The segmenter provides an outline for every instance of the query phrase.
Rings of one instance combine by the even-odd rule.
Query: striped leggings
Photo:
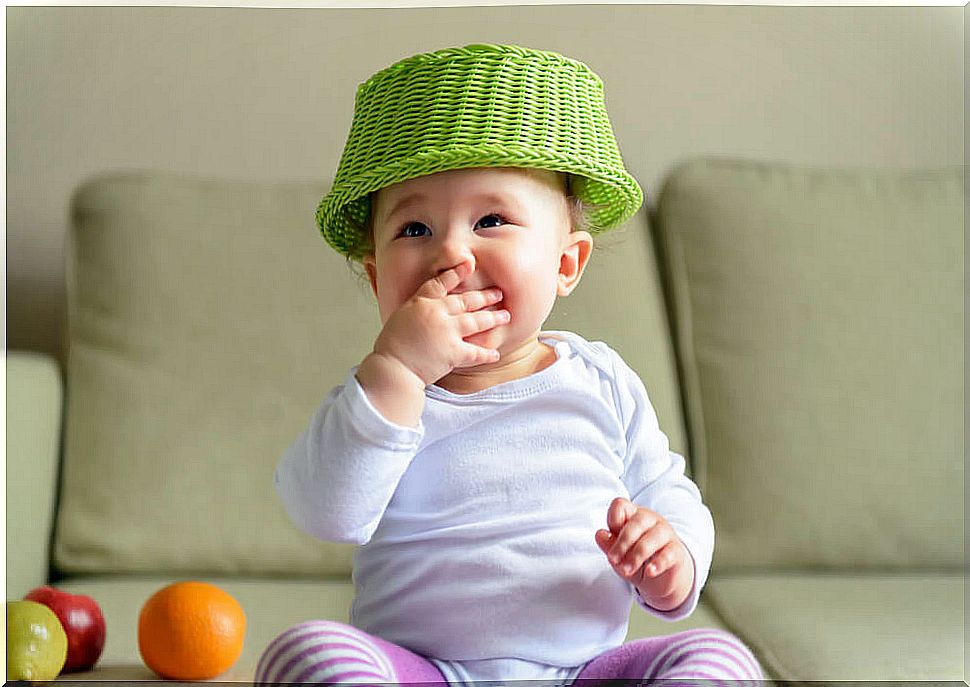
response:
[[[282,633],[266,648],[258,662],[255,679],[256,684],[313,683],[322,684],[345,683],[368,684],[405,683],[445,683],[445,678],[434,664],[418,654],[347,625],[329,621],[309,621],[295,626]],[[665,636],[635,640],[605,652],[588,663],[579,673],[575,684],[591,685],[599,681],[622,680],[642,681],[663,680],[663,687],[697,687],[700,680],[705,685],[735,685],[739,681],[764,680],[763,674],[757,661],[748,648],[732,634],[714,629],[696,629]]]

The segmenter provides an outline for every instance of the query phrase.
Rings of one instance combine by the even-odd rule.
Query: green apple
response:
[[[43,604],[27,600],[6,602],[7,680],[52,680],[58,676],[66,661],[68,644],[66,634],[60,621],[53,611]]]

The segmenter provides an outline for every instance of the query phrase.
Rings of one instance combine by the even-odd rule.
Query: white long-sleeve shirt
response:
[[[361,544],[354,557],[355,596],[350,621],[356,627],[427,656],[456,661],[516,658],[552,666],[577,666],[622,643],[634,599],[651,614],[675,621],[692,613],[707,577],[713,552],[714,524],[696,486],[684,475],[685,460],[671,450],[641,381],[612,348],[567,332],[543,332],[540,339],[556,348],[557,361],[538,373],[462,396],[433,385],[426,387],[426,406],[416,429],[389,423],[372,405],[351,370],[344,384],[333,389],[278,464],[274,481],[286,510],[298,527],[318,539]],[[679,608],[663,613],[644,604],[632,585],[615,574],[593,537],[597,529],[605,528],[608,506],[617,495],[661,514],[669,521],[693,557],[696,581],[688,599]]]

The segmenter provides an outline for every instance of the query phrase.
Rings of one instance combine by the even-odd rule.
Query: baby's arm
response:
[[[423,427],[404,427],[388,422],[373,406],[351,372],[344,383],[332,391],[314,414],[308,428],[292,443],[278,463],[275,473],[275,485],[286,511],[298,528],[318,539],[361,544],[367,542],[376,529],[401,478],[416,453],[423,435]]]
[[[320,539],[365,544],[376,529],[399,481],[416,453],[424,432],[420,420],[424,405],[424,388],[455,368],[498,360],[498,352],[464,342],[463,338],[508,321],[508,312],[481,310],[502,299],[497,289],[451,294],[473,270],[472,262],[465,262],[429,280],[388,318],[371,352],[343,385],[333,390],[315,414],[308,429],[294,441],[276,467],[275,484],[288,514],[300,529]]]
[[[501,300],[503,294],[497,289],[451,294],[475,268],[471,261],[465,261],[423,283],[413,296],[390,315],[376,341],[372,352],[362,362],[357,372],[357,378],[370,400],[386,419],[397,424],[412,427],[416,426],[424,407],[424,389],[457,368],[495,362],[500,358],[497,350],[485,348],[466,342],[464,338],[509,322],[508,310],[487,311],[482,309]]]
[[[654,410],[641,379],[612,351],[615,364],[619,409],[626,435],[627,451],[622,479],[629,492],[629,499],[614,501],[605,517],[609,531],[596,534],[597,543],[608,557],[615,542],[614,525],[631,526],[620,547],[647,538],[629,560],[620,560],[625,564],[640,564],[631,574],[617,571],[637,588],[641,605],[654,614],[669,620],[678,620],[690,614],[698,602],[700,592],[707,579],[713,555],[714,525],[709,509],[703,504],[699,488],[685,475],[685,458],[670,450],[666,435],[661,430]],[[644,560],[643,553],[660,556],[658,560]],[[658,569],[652,573],[649,563],[658,563]]]

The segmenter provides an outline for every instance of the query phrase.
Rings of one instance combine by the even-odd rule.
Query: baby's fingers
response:
[[[481,347],[465,343],[461,350],[461,360],[453,367],[458,368],[472,367],[497,362],[500,358],[500,354],[498,350]]]
[[[459,335],[464,338],[480,332],[488,330],[500,325],[507,324],[510,320],[511,316],[508,310],[498,310],[494,311],[484,310],[480,310],[475,312],[465,314],[460,316],[459,321]]]
[[[672,541],[658,551],[646,561],[643,574],[644,578],[653,578],[661,575],[677,564],[679,559],[677,542]]]
[[[604,554],[608,554],[612,545],[612,535],[608,530],[602,529],[595,532],[595,540],[598,546]]]
[[[610,504],[607,514],[607,526],[611,533],[615,535],[619,533],[629,518],[636,514],[637,508],[632,502],[625,498],[621,497],[617,497]]]
[[[635,546],[645,545],[651,541],[646,535],[653,535],[650,531],[656,521],[651,512],[644,509],[638,509],[634,515],[629,518],[621,530],[616,534],[611,548],[608,553],[608,557],[612,565],[619,566]],[[656,544],[650,553],[659,548]]]
[[[423,283],[418,290],[417,295],[433,298],[443,298],[460,285],[474,270],[474,261],[469,259],[443,272]]]
[[[451,294],[448,299],[449,303],[449,311],[453,314],[458,314],[464,312],[473,312],[495,304],[502,300],[503,295],[500,289],[493,288],[477,291],[470,291],[459,294]]]
[[[631,547],[616,566],[617,571],[623,576],[631,576],[638,572],[647,562],[660,564],[659,554],[667,548],[671,540],[670,535],[666,528],[657,526],[647,529]],[[656,573],[646,575],[650,577],[655,576]]]

